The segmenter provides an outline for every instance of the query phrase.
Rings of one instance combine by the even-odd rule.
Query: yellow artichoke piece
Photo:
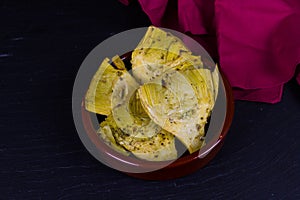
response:
[[[109,124],[110,128],[117,143],[122,146],[129,151],[134,155],[139,158],[150,161],[161,161],[172,160],[177,158],[177,151],[175,145],[175,137],[171,134],[166,131],[161,129],[161,131],[149,138],[138,138],[130,136],[124,133],[119,129],[117,124],[112,116],[108,116],[106,119],[107,124]]]
[[[88,111],[104,115],[109,115],[111,112],[111,101],[112,89],[116,80],[126,71],[124,70],[115,69],[109,62],[109,58],[105,58],[96,72],[92,79],[86,94],[85,99],[85,107]]]
[[[100,127],[97,132],[98,136],[99,136],[103,139],[106,144],[116,151],[124,155],[128,156],[130,153],[122,146],[117,143],[113,135],[113,129],[111,127],[110,123],[107,121],[103,121],[102,123],[101,121]]]
[[[149,26],[149,27],[146,33],[138,45],[136,49],[146,50],[147,48],[148,50],[153,49],[168,50],[170,46],[174,43],[176,43],[181,46],[177,49],[181,49],[183,51],[188,51],[188,50],[184,45],[178,38],[174,36],[170,33],[165,32],[165,31],[154,26]]]
[[[181,73],[174,70],[169,70],[161,76],[161,80],[157,79],[153,82],[142,85],[138,91],[141,101],[143,107],[153,121],[158,124],[164,129],[173,134],[186,146],[190,153],[192,153],[200,149],[203,143],[204,127],[200,122],[202,115],[202,105],[199,104],[197,96],[192,86],[187,78]]]
[[[123,144],[124,148],[133,153],[136,157],[150,161],[163,161],[172,160],[177,158],[177,151],[175,145],[175,136],[162,129],[159,133],[150,138],[146,139],[140,139],[129,137],[125,138],[122,140],[120,140],[120,143]]]
[[[215,101],[214,96],[214,92],[209,85],[212,84],[212,79],[210,78],[211,74],[209,70],[207,69],[191,69],[193,70],[189,70],[181,72],[189,81],[195,92],[198,102],[199,116],[200,116],[198,124],[200,125],[200,134],[204,136],[204,128],[207,122],[213,108]]]
[[[161,127],[151,120],[145,112],[139,102],[136,92],[139,86],[139,85],[135,80],[130,74],[129,72],[126,72],[116,80],[113,88],[112,99],[112,105],[111,103],[112,110],[112,114],[118,127],[125,133],[133,137],[142,138],[148,138],[153,136],[158,133],[161,129]]]
[[[116,67],[118,69],[122,70],[126,70],[126,69],[125,65],[121,58],[117,55],[112,58],[112,62]]]
[[[199,104],[208,103],[212,106],[213,106],[215,100],[214,99],[214,91],[213,86],[212,79],[211,75],[210,70],[206,69],[190,69],[192,70],[181,71],[182,74],[187,78],[194,90],[199,102]]]
[[[146,83],[154,79],[159,76],[167,70],[173,68],[189,63],[189,65],[194,66],[194,68],[204,67],[200,56],[194,56],[185,46],[180,39],[171,34],[153,26],[150,26],[147,31],[145,35],[139,44],[133,52],[131,61],[132,65],[132,69],[134,77],[141,83]]]
[[[190,66],[189,63],[187,63],[176,67],[189,81],[193,87],[199,100],[200,105],[201,104],[206,103],[212,104],[211,105],[210,109],[213,109],[218,93],[219,81],[219,75],[218,66],[216,65],[214,70],[212,73],[210,69],[202,68],[195,68]]]
[[[212,71],[212,76],[213,84],[215,101],[216,101],[218,95],[219,83],[219,73],[218,66],[217,63],[213,72]]]

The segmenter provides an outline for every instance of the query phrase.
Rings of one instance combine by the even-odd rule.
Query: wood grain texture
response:
[[[76,132],[72,117],[71,100],[73,83],[80,65],[84,58],[95,46],[108,37],[124,30],[149,25],[149,21],[136,2],[127,7],[116,1],[49,1],[45,2],[28,0],[21,3],[10,1],[1,1],[0,9],[0,125],[0,199],[142,199],[300,199],[300,91],[294,79],[285,86],[282,102],[274,105],[260,103],[237,101],[234,121],[221,151],[209,165],[193,174],[182,178],[166,181],[145,181],[132,178],[105,166],[92,157],[83,146]]]

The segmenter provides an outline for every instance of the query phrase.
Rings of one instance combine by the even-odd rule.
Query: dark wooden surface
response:
[[[136,2],[127,7],[114,0],[99,1],[25,1],[18,3],[7,1],[0,1],[0,111],[0,199],[160,199],[300,199],[300,88],[293,79],[285,87],[282,102],[274,105],[241,101],[237,101],[234,120],[224,146],[212,162],[204,168],[191,175],[179,179],[164,181],[147,181],[135,179],[105,166],[92,157],[83,146],[76,132],[72,117],[71,103],[72,87],[78,69],[85,56],[98,44],[111,35],[130,28],[147,26],[151,24]]]

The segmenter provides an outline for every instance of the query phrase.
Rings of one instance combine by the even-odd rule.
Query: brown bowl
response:
[[[223,92],[225,102],[219,102],[225,109],[224,117],[221,123],[221,128],[213,133],[210,140],[206,142],[205,148],[191,154],[184,154],[176,160],[172,162],[167,161],[157,162],[146,161],[138,159],[139,158],[125,156],[115,151],[108,146],[97,136],[95,126],[94,128],[95,120],[95,115],[85,110],[84,101],[82,101],[81,109],[82,121],[87,137],[95,147],[96,151],[91,154],[98,154],[94,157],[100,158],[102,162],[111,167],[124,172],[130,176],[143,179],[152,180],[160,180],[178,178],[194,172],[207,164],[211,160],[212,160],[217,153],[221,148],[232,121],[234,110],[234,102],[231,87],[224,74],[220,72],[221,77],[220,80],[220,88]],[[122,56],[125,63],[129,59],[131,54],[129,53]],[[100,124],[102,118],[97,118]],[[129,172],[128,169],[132,169]]]

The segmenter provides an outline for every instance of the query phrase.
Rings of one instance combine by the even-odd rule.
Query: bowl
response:
[[[82,122],[86,135],[85,140],[88,140],[95,147],[92,153],[96,158],[101,158],[101,162],[113,168],[123,172],[130,176],[142,179],[151,180],[161,180],[178,178],[192,173],[208,164],[208,162],[212,160],[221,148],[224,143],[225,138],[232,122],[234,110],[234,102],[231,87],[224,74],[220,71],[220,76],[218,97],[209,123],[209,127],[215,126],[214,130],[208,128],[206,145],[198,151],[191,154],[185,153],[177,159],[171,162],[167,161],[154,162],[152,161],[145,161],[134,157],[130,157],[123,155],[112,149],[99,138],[96,133],[95,123],[98,124],[105,118],[101,116],[95,116],[95,114],[89,112],[85,109],[84,100],[82,101],[81,108],[81,114]],[[131,57],[131,51],[121,56],[124,63],[131,63],[129,61]]]

